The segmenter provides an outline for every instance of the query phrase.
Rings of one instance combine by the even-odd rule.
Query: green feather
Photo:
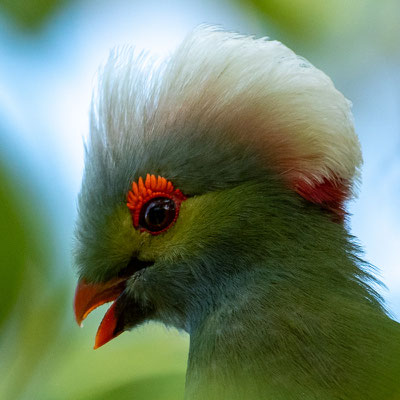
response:
[[[85,249],[100,252],[86,261],[101,268],[123,266],[134,252],[140,259],[157,261],[146,273],[146,285],[136,285],[133,289],[135,296],[157,306],[156,319],[189,332],[191,340],[187,380],[187,399],[196,399],[357,399],[390,400],[400,392],[398,383],[400,352],[398,325],[386,315],[380,298],[370,285],[376,283],[371,273],[371,267],[360,259],[358,247],[342,225],[332,222],[329,214],[310,204],[288,189],[276,178],[265,179],[265,171],[263,181],[257,180],[195,196],[184,202],[177,222],[166,234],[157,236],[135,231],[131,226],[129,210],[122,205],[105,221],[96,246],[86,243]]]
[[[206,51],[198,56],[196,48],[214,37],[213,30],[204,30],[205,42],[200,29],[192,53],[189,38],[164,71],[164,80],[150,82],[134,63],[118,64],[114,58],[107,64],[98,109],[93,110],[90,142],[87,147],[84,180],[79,198],[79,217],[76,230],[76,262],[80,277],[90,283],[107,281],[117,276],[132,257],[154,263],[127,280],[122,311],[128,317],[136,311],[126,305],[138,307],[142,322],[146,310],[151,310],[151,318],[190,333],[190,347],[185,395],[186,400],[394,400],[400,399],[400,327],[388,315],[375,289],[379,283],[374,277],[372,267],[362,259],[362,252],[344,224],[335,222],[329,211],[307,201],[294,191],[296,178],[308,183],[310,177],[320,184],[325,177],[349,191],[358,171],[361,157],[351,120],[349,104],[325,75],[278,43],[219,34],[220,42],[213,57]],[[182,204],[177,222],[157,237],[135,229],[125,199],[133,181],[147,174],[161,175],[188,197]],[[192,63],[181,65],[186,56],[197,61],[197,77],[192,70]],[[240,57],[240,51],[247,55],[243,61]],[[271,69],[264,73],[265,62]],[[201,56],[209,63],[205,68]]]

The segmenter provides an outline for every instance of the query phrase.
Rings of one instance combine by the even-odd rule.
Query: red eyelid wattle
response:
[[[179,189],[175,189],[172,183],[163,177],[147,174],[145,180],[141,177],[139,177],[137,182],[132,182],[132,189],[128,192],[127,199],[127,206],[130,210],[134,227],[143,231],[147,231],[154,235],[159,234],[164,232],[175,222],[178,217],[181,204],[186,198]],[[139,219],[142,206],[152,199],[159,197],[170,198],[175,204],[176,212],[174,220],[163,230],[156,232],[149,231],[139,225]]]

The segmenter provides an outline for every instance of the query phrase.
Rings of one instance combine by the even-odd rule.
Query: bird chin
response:
[[[84,319],[88,316],[91,311],[104,304],[109,302],[113,302],[111,306],[104,316],[97,331],[94,348],[96,349],[118,336],[123,332],[143,322],[151,316],[152,310],[149,306],[145,306],[136,300],[131,291],[127,289],[127,284],[128,280],[131,282],[140,278],[146,268],[152,265],[152,263],[140,261],[136,259],[131,259],[127,266],[119,273],[118,277],[102,283],[91,283],[82,278],[79,282],[76,289],[74,301],[74,310],[77,323],[81,326]]]

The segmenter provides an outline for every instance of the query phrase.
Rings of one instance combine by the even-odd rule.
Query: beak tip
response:
[[[101,347],[108,342],[112,338],[108,339],[108,340],[102,337],[100,339],[99,335],[96,335],[95,342],[93,349],[95,350]]]
[[[75,308],[74,310],[75,320],[77,324],[79,327],[83,327],[83,322],[84,318],[82,318],[79,314],[79,312],[78,314]]]
[[[116,302],[114,302],[105,315],[99,327],[96,335],[94,349],[96,349],[102,346],[110,341],[123,332],[117,330],[117,319],[115,310],[116,306]]]
[[[75,293],[73,306],[74,310],[75,319],[78,325],[81,327],[83,326],[82,322],[84,321],[91,311],[108,302],[113,301],[121,294],[125,287],[125,280],[117,279],[101,284],[96,284],[88,283],[83,279],[78,282],[78,284]]]

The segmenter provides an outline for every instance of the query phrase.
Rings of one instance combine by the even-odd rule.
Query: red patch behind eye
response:
[[[339,180],[336,181],[324,179],[322,183],[308,183],[304,181],[300,181],[294,186],[297,193],[307,200],[320,205],[333,213],[333,219],[337,222],[341,222],[344,220],[346,213],[344,209],[344,202],[349,196],[349,188],[345,181]]]
[[[134,227],[142,231],[146,231],[154,235],[160,234],[165,231],[175,222],[178,217],[181,204],[186,198],[179,189],[175,189],[171,182],[162,177],[158,176],[157,178],[153,175],[147,174],[144,182],[140,176],[137,183],[132,182],[132,190],[129,191],[127,197],[127,205],[130,210]]]

